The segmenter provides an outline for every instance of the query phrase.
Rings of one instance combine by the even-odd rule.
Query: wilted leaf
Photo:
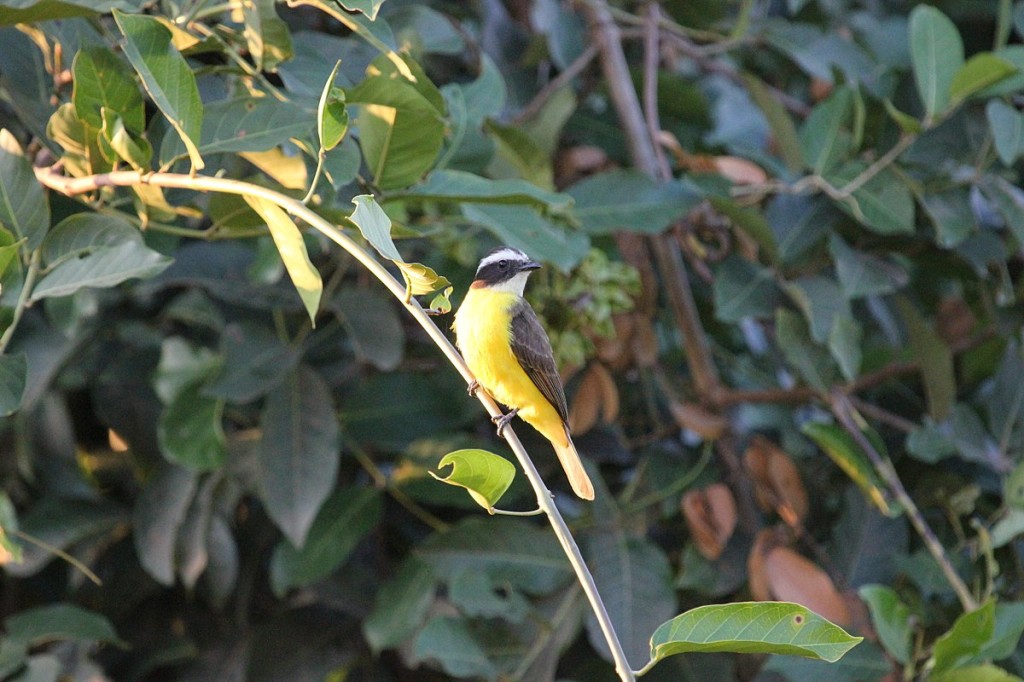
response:
[[[711,411],[696,403],[685,402],[681,403],[673,401],[669,403],[669,410],[676,423],[682,428],[688,429],[699,435],[703,440],[715,440],[721,437],[728,425],[728,420],[724,417]]]
[[[718,560],[735,529],[738,517],[734,498],[729,488],[720,482],[702,489],[689,491],[682,496],[681,509],[691,536],[701,554],[711,560]]]
[[[755,485],[755,495],[758,503],[765,511],[775,511],[788,524],[792,526],[803,522],[807,515],[809,508],[808,496],[798,469],[792,459],[772,442],[762,437],[756,436],[744,453],[744,464]]]
[[[494,507],[510,486],[515,475],[515,466],[506,459],[488,451],[477,449],[464,449],[449,453],[440,460],[437,466],[438,470],[451,466],[451,471],[446,475],[430,474],[437,480],[459,487],[465,488],[474,501],[490,513],[494,513]]]
[[[834,662],[864,639],[850,636],[839,627],[800,605],[775,602],[757,602],[704,606],[693,609],[665,623],[656,630],[651,638],[651,659],[655,662],[678,653],[723,651],[743,653],[773,653],[808,657]]]
[[[570,431],[577,436],[587,432],[597,424],[599,419],[604,423],[610,423],[617,417],[619,406],[618,390],[610,373],[599,363],[592,363],[585,371],[573,397],[569,413]]]

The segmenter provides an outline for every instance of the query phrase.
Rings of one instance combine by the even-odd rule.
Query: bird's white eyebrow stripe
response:
[[[498,262],[503,259],[520,261],[527,260],[525,254],[517,250],[510,248],[504,248],[487,256],[479,262],[478,271],[485,266]]]

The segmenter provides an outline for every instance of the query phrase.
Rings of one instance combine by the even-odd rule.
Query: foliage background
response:
[[[1024,143],[1024,8],[1009,2],[780,2],[345,2],[1,1],[0,6],[0,273],[0,347],[0,555],[2,559],[0,678],[194,679],[615,679],[600,636],[550,530],[529,520],[485,517],[466,495],[428,476],[445,452],[473,446],[508,454],[437,350],[350,257],[310,230],[303,239],[324,284],[314,328],[283,264],[265,215],[235,195],[110,186],[72,198],[42,188],[30,170],[57,162],[75,178],[119,168],[199,170],[303,195],[313,181],[312,207],[355,235],[352,197],[373,192],[393,223],[401,254],[452,280],[456,306],[480,254],[498,242],[519,246],[551,266],[533,278],[529,295],[549,327],[566,377],[578,447],[592,463],[599,499],[589,506],[570,498],[545,444],[520,429],[582,545],[633,665],[643,664],[655,626],[697,604],[755,598],[800,601],[868,639],[833,666],[790,658],[698,654],[667,659],[649,677],[678,680],[1019,679],[1022,584],[1024,369],[1021,341],[1024,192],[1017,186]],[[318,173],[317,101],[337,59],[336,125],[350,128]],[[531,509],[529,489],[518,479],[500,506]],[[102,585],[54,554],[56,548],[90,568]]]

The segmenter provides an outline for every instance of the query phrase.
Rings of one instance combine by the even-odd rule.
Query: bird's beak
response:
[[[528,261],[519,267],[519,271],[529,271],[543,268],[541,264],[535,261]]]

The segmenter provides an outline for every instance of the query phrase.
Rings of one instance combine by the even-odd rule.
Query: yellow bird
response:
[[[497,421],[499,435],[508,422],[517,415],[533,427],[551,442],[575,493],[585,500],[594,500],[594,489],[570,437],[566,401],[549,340],[533,309],[522,296],[529,274],[542,266],[517,249],[502,247],[491,252],[480,261],[475,278],[455,317],[454,327],[457,344],[477,382],[499,402],[512,410]]]

